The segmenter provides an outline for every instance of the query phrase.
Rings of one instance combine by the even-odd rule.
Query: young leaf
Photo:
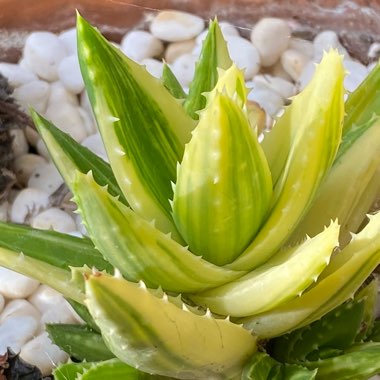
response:
[[[86,282],[86,303],[97,324],[100,328],[104,339],[111,351],[121,360],[128,364],[145,372],[180,378],[211,378],[230,379],[240,374],[245,362],[256,349],[256,339],[249,332],[227,320],[213,319],[209,313],[198,316],[184,306],[182,310],[170,302],[165,294],[161,297],[156,296],[146,288],[144,284],[135,284],[123,279],[96,273],[87,277]]]
[[[186,98],[186,94],[183,89],[179,82],[172,71],[168,65],[164,62],[161,79],[163,84],[167,89],[170,93],[171,95],[177,99],[184,99]]]
[[[105,270],[111,274],[113,268],[111,264],[104,260],[100,252],[95,248],[90,240],[86,238],[80,238],[53,231],[35,229],[28,226],[0,222],[0,246],[16,252],[21,252],[25,255],[63,269],[69,270],[69,267],[81,267],[85,265],[96,268],[101,271]]]
[[[203,109],[206,104],[206,100],[201,94],[211,91],[217,83],[218,77],[218,68],[224,69],[228,69],[232,64],[228,51],[227,46],[217,21],[215,20],[211,22],[210,21],[208,33],[203,43],[199,61],[196,66],[194,78],[189,89],[189,94],[185,101],[184,105],[185,109],[190,116],[195,119],[199,119],[197,112]]]
[[[72,357],[80,361],[98,361],[107,360],[115,357],[106,346],[101,335],[86,326],[74,324],[47,324],[46,329],[52,342],[65,351]]]
[[[299,297],[267,312],[251,317],[244,318],[240,320],[246,327],[253,330],[256,335],[263,338],[275,337],[312,323],[351,297],[366,279],[380,263],[380,212],[374,216],[371,216],[369,223],[351,242],[346,248],[332,258],[331,262],[323,272],[315,285]]]
[[[267,162],[255,135],[240,107],[224,93],[211,94],[206,110],[202,111],[200,121],[193,133],[192,139],[186,146],[183,161],[178,167],[177,180],[174,191],[173,208],[173,216],[178,229],[189,245],[192,252],[202,255],[205,259],[217,265],[223,265],[231,262],[240,254],[253,238],[260,226],[268,208],[272,193],[271,178]]]
[[[111,168],[109,164],[86,148],[77,142],[67,134],[61,131],[35,111],[32,110],[31,113],[36,126],[49,151],[49,153],[65,181],[66,184],[71,187],[74,175],[76,170],[85,173],[91,170],[97,183],[103,186],[107,184],[109,193],[114,196],[119,196],[119,200],[128,206],[128,204],[118,185]]]
[[[256,352],[245,367],[240,380],[312,380],[316,378],[317,369],[309,370],[307,368],[297,365],[282,364],[276,361],[267,354],[262,352]]]
[[[234,281],[213,289],[189,297],[198,304],[207,307],[212,311],[219,314],[240,317],[257,314],[271,309],[299,295],[313,283],[328,263],[333,250],[338,244],[339,227],[337,223],[332,223],[327,229],[312,239],[308,239],[298,246],[281,252],[259,268]]]
[[[175,181],[177,162],[181,160],[185,143],[189,141],[195,123],[185,112],[182,106],[167,90],[159,80],[153,77],[142,67],[128,58],[118,49],[108,42],[78,14],[77,24],[78,40],[78,53],[82,73],[93,109],[113,171],[120,187],[132,209],[138,214],[149,221],[156,220],[158,228],[165,232],[172,232],[174,237],[180,240],[173,225],[169,201],[172,197],[171,181]]]
[[[330,51],[324,58],[317,68],[315,76],[303,92],[296,96],[281,118],[272,132],[268,134],[270,141],[263,147],[268,159],[275,185],[271,212],[254,240],[238,259],[229,266],[235,269],[249,270],[254,268],[268,260],[284,243],[295,229],[311,203],[319,186],[333,163],[341,138],[342,123],[344,114],[343,105],[344,87],[343,89],[344,69],[342,63],[342,57],[335,51]]]
[[[149,287],[161,287],[167,291],[180,292],[188,292],[197,291],[216,286],[240,277],[243,273],[218,267],[194,255],[186,248],[177,243],[168,235],[163,233],[137,215],[130,209],[111,196],[105,189],[96,184],[90,173],[86,175],[79,173],[73,187],[74,197],[88,232],[97,248],[103,253],[105,258],[128,279],[135,282],[143,279]]]

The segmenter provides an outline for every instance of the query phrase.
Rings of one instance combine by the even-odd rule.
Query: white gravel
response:
[[[367,75],[370,68],[352,59],[341,44],[335,32],[325,31],[318,34],[312,42],[293,37],[291,27],[286,21],[274,18],[264,18],[253,26],[249,40],[242,37],[236,27],[226,22],[220,23],[230,54],[239,67],[244,69],[247,86],[254,89],[247,98],[256,102],[265,110],[268,123],[279,113],[286,102],[308,83],[324,51],[330,47],[337,48],[345,57],[344,63],[349,74],[345,82],[346,88],[352,92]],[[76,54],[76,32],[74,28],[63,32],[58,36],[49,32],[40,31],[31,33],[26,41],[22,59],[19,64],[0,63],[0,73],[8,77],[11,85],[15,88],[14,97],[26,112],[32,106],[79,142],[106,160],[108,160],[90,108]],[[51,343],[44,329],[44,322],[78,323],[80,319],[60,294],[36,281],[0,267],[0,355],[10,346],[14,351],[21,351],[21,357],[40,367],[44,375],[49,374],[56,364],[67,360],[69,356]],[[25,132],[15,130],[13,147],[16,158],[14,168],[19,185],[25,188],[13,192],[9,199],[0,205],[0,220],[30,224],[37,228],[54,230],[80,236],[87,233],[79,218],[66,208],[53,206],[51,196],[64,181],[51,162],[46,147],[35,131],[27,128]],[[204,20],[191,14],[175,11],[164,11],[157,14],[151,22],[149,31],[136,30],[125,34],[120,46],[122,51],[134,60],[144,65],[153,76],[160,77],[164,58],[185,88],[193,78],[196,62],[206,33]],[[376,43],[370,47],[369,58],[379,57],[380,44]],[[38,154],[29,152],[29,144],[36,148]]]

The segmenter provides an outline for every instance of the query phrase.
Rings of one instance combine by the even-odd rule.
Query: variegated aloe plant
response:
[[[377,116],[379,108],[380,66],[376,67],[360,87],[345,100],[343,59],[335,50],[325,54],[312,81],[303,92],[295,97],[260,144],[254,124],[255,116],[247,103],[247,91],[242,73],[231,62],[217,22],[211,23],[188,95],[184,93],[170,69],[165,65],[161,81],[151,77],[145,69],[126,57],[78,15],[78,50],[82,73],[110,163],[106,163],[33,111],[34,120],[57,166],[73,194],[89,236],[83,239],[4,223],[0,225],[0,264],[38,279],[63,293],[86,322],[84,326],[50,325],[48,330],[53,340],[81,362],[62,365],[55,370],[55,379],[131,379],[168,377],[177,379],[365,379],[380,371],[380,329],[374,318],[377,289],[376,280],[366,280],[380,262],[380,213],[366,216],[380,189],[380,122]]]

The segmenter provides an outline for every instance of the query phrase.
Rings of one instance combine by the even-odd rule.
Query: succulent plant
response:
[[[78,15],[78,51],[83,77],[109,160],[109,164],[80,145],[33,110],[32,115],[54,161],[71,190],[89,237],[80,238],[4,223],[0,223],[0,264],[35,278],[62,292],[87,324],[83,325],[48,325],[52,340],[81,362],[63,364],[54,371],[55,379],[139,379],[143,378],[212,379],[366,379],[380,371],[379,324],[374,319],[378,281],[370,276],[380,261],[380,213],[366,216],[380,189],[380,122],[377,116],[379,106],[380,66],[376,67],[358,89],[345,99],[343,57],[334,50],[326,53],[311,82],[302,93],[294,97],[272,129],[259,136],[255,124],[255,111],[249,108],[243,74],[231,61],[217,22],[212,22],[187,96],[169,68],[165,66],[161,80],[151,77],[145,69],[126,57]]]

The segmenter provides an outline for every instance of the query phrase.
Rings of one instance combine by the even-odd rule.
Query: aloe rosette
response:
[[[367,280],[380,261],[380,213],[366,216],[380,189],[380,128],[377,91],[380,85],[380,66],[376,67],[360,87],[345,100],[343,57],[334,50],[325,54],[310,84],[294,98],[270,131],[265,131],[263,141],[257,137],[254,112],[247,103],[247,91],[242,73],[232,62],[216,21],[211,21],[188,96],[166,64],[161,80],[154,78],[142,67],[125,56],[78,15],[78,52],[82,73],[109,161],[105,162],[34,111],[32,115],[51,156],[70,189],[89,236],[81,238],[4,223],[0,223],[0,264],[35,278],[62,292],[86,323],[80,326],[52,325],[46,326],[53,341],[81,362],[62,364],[54,372],[56,379],[131,379],[144,378],[213,379],[365,379],[380,371],[379,327],[374,319],[377,280]]]

